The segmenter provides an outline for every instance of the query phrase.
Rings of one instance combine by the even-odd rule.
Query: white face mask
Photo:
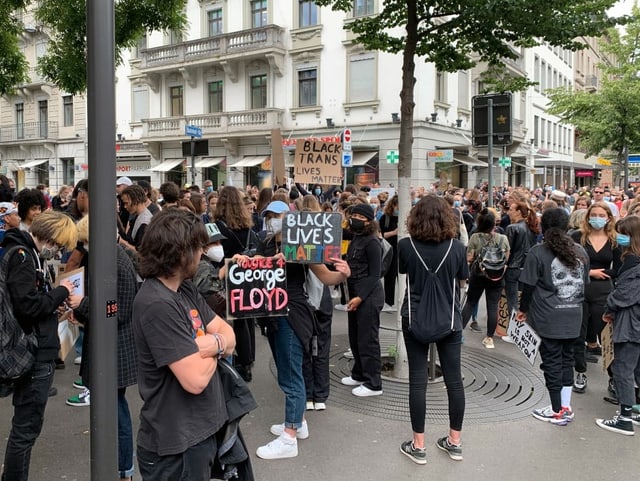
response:
[[[211,261],[216,262],[220,262],[224,257],[224,250],[222,246],[220,245],[213,245],[215,246],[211,246],[206,252],[206,255]]]
[[[272,218],[268,223],[268,227],[270,231],[274,234],[279,234],[282,230],[282,225],[283,219],[281,218]]]

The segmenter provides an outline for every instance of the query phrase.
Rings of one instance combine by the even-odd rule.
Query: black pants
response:
[[[384,294],[381,284],[377,283],[373,291],[360,305],[357,310],[348,312],[348,331],[350,348],[354,356],[354,362],[351,376],[354,380],[363,381],[366,388],[374,390],[381,390],[381,351],[379,338],[380,314],[384,301]]]
[[[237,319],[233,320],[233,328],[236,339],[236,353],[235,362],[242,366],[251,366],[255,360],[255,333],[254,318],[249,319]]]
[[[545,383],[549,393],[552,407],[555,412],[559,412],[561,408],[561,391],[563,387],[568,387],[573,386],[573,346],[576,339],[554,339],[541,337],[540,354],[542,362],[540,366],[544,373]]]
[[[574,348],[575,370],[580,373],[587,372],[587,365],[585,359],[585,341],[592,343],[597,342],[598,337],[604,327],[604,321],[602,321],[602,316],[605,310],[607,297],[612,290],[612,285],[610,280],[597,280],[591,279],[590,283],[586,284],[585,289],[585,299],[583,303],[583,314],[580,335],[575,341]]]
[[[330,374],[329,357],[331,345],[331,334],[332,314],[325,314],[320,311],[315,311],[316,321],[315,330],[315,334],[317,338],[317,356],[312,356],[311,348],[305,351],[303,361],[303,371],[306,389],[306,400],[316,402],[324,402],[328,399],[330,390]]]
[[[46,362],[36,362],[29,373],[14,383],[14,392],[13,397],[14,415],[12,419],[12,426],[6,446],[2,481],[26,481],[29,476],[30,461],[32,449],[42,429],[49,390],[52,386],[54,373],[54,360]]]
[[[628,406],[632,406],[636,402],[635,384],[640,385],[640,343],[630,342],[624,342],[620,343],[614,343],[614,352],[615,358],[612,364],[613,377],[615,382],[617,396],[621,405]]]
[[[461,372],[461,360],[462,331],[457,331],[435,343],[437,349],[448,397],[449,426],[452,430],[461,431],[463,422],[465,407],[465,395]],[[426,394],[428,379],[428,352],[430,345],[418,342],[408,331],[403,330],[403,334],[407,353],[409,368],[409,402],[411,423],[413,432],[418,433],[424,433],[425,429],[426,403]],[[407,325],[408,321],[402,324]]]
[[[395,289],[398,272],[397,261],[397,248],[393,246],[393,254],[392,261],[387,272],[384,277],[384,287],[385,303],[390,306],[394,306],[395,302]]]
[[[484,291],[485,295],[487,315],[487,337],[493,337],[497,326],[498,316],[498,307],[502,291],[504,284],[503,280],[497,281],[493,281],[484,276],[474,275],[472,274],[469,280],[469,284],[466,301],[462,313],[464,328],[466,326],[472,314],[474,308],[478,303]]]
[[[173,455],[162,456],[138,446],[137,455],[140,473],[143,481],[210,481],[211,473],[217,450],[217,443],[215,434],[195,445],[188,448],[185,452]]]

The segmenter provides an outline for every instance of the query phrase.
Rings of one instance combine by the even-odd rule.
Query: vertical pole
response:
[[[623,150],[624,156],[624,179],[622,187],[624,193],[625,191],[626,194],[629,184],[629,149],[628,144],[625,143]]]
[[[116,226],[115,197],[116,164],[115,145],[115,107],[114,2],[101,0],[88,0],[87,5],[87,115],[90,206],[90,227],[91,249],[89,255],[89,288],[91,329],[89,343],[92,360],[91,366],[90,447],[92,481],[112,481],[117,475],[117,355],[117,314],[116,303],[117,283],[115,230]]]
[[[487,102],[488,102],[487,110],[488,130],[488,140],[487,144],[488,156],[488,193],[487,206],[492,208],[493,204],[493,99],[489,98]]]
[[[195,156],[195,139],[192,135],[191,138],[190,146],[191,150],[191,185],[195,185],[196,183],[196,177]]]
[[[343,192],[346,187],[347,181],[347,167],[344,167],[343,182]]]

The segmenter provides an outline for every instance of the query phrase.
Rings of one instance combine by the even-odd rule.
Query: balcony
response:
[[[219,64],[234,80],[237,71],[233,61],[248,60],[263,57],[269,62],[281,76],[285,51],[285,47],[283,43],[284,29],[278,26],[271,25],[252,29],[213,36],[159,47],[144,49],[140,51],[140,72],[149,74],[186,68]]]
[[[9,143],[19,143],[35,141],[49,141],[58,139],[58,122],[27,122],[22,124],[16,124],[0,127],[0,143],[6,144]]]
[[[589,92],[593,92],[597,91],[598,87],[598,77],[594,75],[587,75],[585,81],[584,86],[585,90]]]
[[[260,134],[268,134],[272,129],[281,127],[283,113],[283,109],[262,109],[256,110],[229,112],[149,119],[142,119],[143,129],[141,140],[145,142],[169,140],[173,138],[185,138],[185,125],[194,125],[202,128],[203,138],[216,138],[239,137]]]

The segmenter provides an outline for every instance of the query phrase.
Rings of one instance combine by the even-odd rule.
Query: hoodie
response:
[[[606,307],[607,313],[614,314],[613,329],[613,343],[628,342],[640,343],[640,299],[638,296],[638,286],[640,282],[640,257],[633,255],[627,255],[624,259],[615,282],[615,289],[609,294]]]
[[[60,346],[57,329],[58,323],[56,310],[69,295],[69,291],[63,286],[52,288],[49,281],[45,276],[46,268],[38,257],[38,251],[30,234],[16,229],[9,229],[1,243],[6,252],[14,246],[22,247],[14,252],[7,258],[6,284],[12,304],[14,315],[24,331],[28,333],[35,332],[38,343],[38,348],[35,354],[36,361],[44,362],[53,360],[57,357]]]

